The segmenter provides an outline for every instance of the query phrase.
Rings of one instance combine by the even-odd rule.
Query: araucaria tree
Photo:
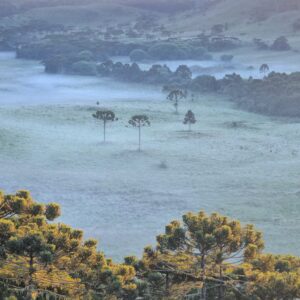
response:
[[[196,214],[192,213],[188,213],[183,216],[183,222],[174,221],[167,225],[165,233],[157,237],[158,245],[158,251],[164,255],[166,254],[172,257],[179,257],[190,256],[188,269],[180,273],[194,277],[195,280],[202,282],[201,295],[202,299],[207,299],[207,287],[212,284],[218,286],[218,299],[224,299],[223,295],[226,288],[227,280],[226,271],[235,263],[246,262],[254,258],[261,252],[264,247],[261,233],[255,230],[252,225],[242,226],[238,220],[231,220],[215,213],[207,215],[202,211]]]
[[[49,223],[60,215],[60,206],[54,203],[46,205],[35,202],[27,191],[20,191],[13,195],[6,195],[0,192],[0,299],[6,299],[10,296],[18,296],[18,299],[121,299],[130,300],[129,296],[136,292],[137,287],[134,281],[135,271],[133,267],[122,264],[117,264],[105,257],[103,253],[97,250],[97,241],[83,238],[83,232],[61,223]]]
[[[185,116],[183,123],[183,124],[188,125],[189,129],[190,132],[191,130],[191,126],[196,123],[196,119],[194,113],[190,110],[189,109]]]
[[[167,97],[167,100],[170,100],[173,104],[175,108],[176,114],[178,114],[178,110],[179,102],[183,99],[185,99],[187,95],[186,92],[185,92],[180,89],[175,89],[170,92]]]
[[[143,299],[160,300],[188,299],[215,300],[293,300],[300,299],[300,258],[288,255],[261,254],[264,245],[261,233],[255,229],[253,225],[243,225],[237,220],[230,219],[215,213],[208,215],[203,212],[185,214],[181,221],[173,221],[166,226],[165,233],[157,237],[158,244],[155,250],[150,246],[145,247],[142,259],[131,256],[126,257],[123,263],[115,263],[97,250],[97,241],[93,239],[84,239],[83,232],[61,223],[51,222],[61,215],[59,204],[51,203],[47,205],[36,202],[27,191],[20,191],[13,195],[6,195],[0,191],[0,299],[39,300],[45,299],[108,300],[120,299],[125,300]],[[134,116],[130,122],[134,127],[150,125],[147,116]]]
[[[269,72],[270,69],[268,64],[262,64],[259,70],[261,74],[262,73],[267,74],[265,73]]]
[[[134,115],[128,122],[130,126],[137,128],[138,128],[139,136],[139,151],[141,151],[141,131],[142,127],[150,126],[151,124],[151,123],[148,116],[146,115]]]
[[[109,110],[98,110],[93,116],[94,118],[103,122],[103,141],[106,142],[106,128],[107,122],[113,122],[118,120],[116,117],[114,112]]]

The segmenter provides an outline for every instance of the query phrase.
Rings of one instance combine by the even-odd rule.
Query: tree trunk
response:
[[[139,151],[141,151],[141,126],[137,127],[139,128]]]
[[[106,120],[104,120],[103,127],[103,140],[105,144],[106,141]]]
[[[34,266],[34,259],[33,254],[30,254],[29,257],[29,281],[26,293],[26,296],[24,300],[32,300],[33,286],[33,274],[35,273]]]
[[[220,282],[219,291],[219,300],[223,300],[224,298],[224,287],[223,283]],[[219,278],[222,282],[223,278],[223,270],[222,265],[220,265],[219,274]]]
[[[203,300],[206,300],[207,295],[206,290],[206,262],[205,263],[206,257],[204,253],[203,253],[201,257],[201,261],[202,277],[203,285],[202,290],[202,294],[201,296]]]
[[[33,267],[34,263],[34,260],[33,255],[30,255],[29,264],[29,284],[30,286],[33,282],[34,266]]]
[[[166,276],[166,295],[170,294],[169,293],[170,282],[169,278],[169,274],[167,271]]]

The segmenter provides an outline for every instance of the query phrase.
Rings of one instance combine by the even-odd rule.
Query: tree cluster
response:
[[[94,119],[101,122],[103,127],[103,142],[106,143],[106,131],[108,123],[118,121],[118,119],[115,114],[112,110],[104,109],[99,109],[92,115]],[[151,126],[150,120],[148,116],[144,114],[137,114],[139,115],[134,115],[129,119],[127,127],[128,126],[138,129],[138,150],[141,151],[141,140],[142,128]],[[177,115],[178,113],[178,108],[180,101],[187,98],[187,92],[177,88],[178,89],[171,90],[167,96],[167,100],[171,101],[175,108]],[[196,119],[194,113],[190,110],[188,110],[183,120],[183,124],[188,125],[190,132],[191,130],[191,126],[196,123]],[[96,104],[98,105],[101,103],[97,102]]]
[[[64,224],[49,222],[60,216],[60,206],[54,203],[46,205],[35,202],[27,191],[20,191],[13,195],[0,194],[0,247],[1,251],[0,266],[0,299],[14,295],[18,300],[29,299],[56,299],[62,298],[67,299],[113,299],[113,297],[125,299],[130,299],[130,295],[137,289],[134,282],[135,272],[134,268],[123,264],[116,264],[97,250],[97,241],[92,239],[84,240],[82,231],[74,229]]]
[[[282,51],[286,51],[291,50],[291,47],[288,40],[285,36],[281,36],[277,38],[276,38],[270,46],[267,42],[266,42],[260,39],[254,39],[253,41],[258,50],[265,50]]]
[[[151,123],[148,116],[143,114],[139,115],[135,115],[130,118],[128,122],[129,127],[137,128],[138,130],[138,150],[141,151],[141,132],[143,127],[148,127],[152,124]],[[101,121],[103,125],[103,141],[106,142],[106,127],[108,122],[114,122],[118,120],[118,118],[116,117],[114,112],[110,110],[98,110],[93,116],[95,119]]]
[[[202,60],[211,60],[212,56],[209,52],[225,51],[239,47],[241,43],[239,39],[230,37],[205,35],[203,34],[195,38],[183,41],[175,39],[165,39],[164,41],[122,42],[117,40],[98,37],[103,33],[96,30],[92,31],[88,30],[75,31],[58,25],[51,25],[45,22],[37,21],[32,21],[15,28],[3,28],[3,35],[6,41],[10,41],[14,46],[18,58],[39,60],[44,62],[47,72],[51,72],[58,73],[70,71],[72,64],[81,61],[87,62],[91,60],[80,59],[80,53],[84,51],[88,51],[92,53],[93,58],[92,62],[95,64],[103,62],[114,56],[123,56],[130,57],[133,62],[138,62],[148,60],[183,60],[187,59]],[[114,28],[105,34],[110,35],[115,31],[120,32],[120,28]],[[62,68],[49,68],[48,64],[52,65],[56,64],[64,66]],[[22,33],[22,38],[19,37],[20,33]]]
[[[300,103],[299,99],[300,95],[300,90],[299,86],[300,78],[300,73],[293,73],[289,74],[281,73],[271,72],[262,79],[255,79],[251,77],[248,79],[244,79],[239,75],[235,74],[227,75],[222,79],[217,79],[213,76],[199,76],[192,80],[188,88],[189,89],[196,93],[217,93],[228,96],[240,107],[247,110],[259,113],[270,115],[293,117],[300,117]],[[265,73],[269,72],[269,67],[267,64],[263,64],[260,69],[260,72]]]
[[[138,299],[151,300],[183,299],[183,297],[206,300],[292,300],[300,297],[300,258],[291,256],[266,254],[262,253],[264,246],[262,234],[251,225],[243,225],[237,220],[230,219],[215,213],[209,215],[202,211],[198,213],[188,213],[183,216],[181,221],[173,221],[167,225],[163,234],[157,236],[157,247],[147,246],[141,259],[131,256],[125,257],[123,263],[115,263],[97,249],[97,241],[83,238],[83,232],[61,223],[52,223],[60,214],[60,206],[54,203],[46,205],[35,202],[28,191],[19,191],[14,196],[1,193],[0,202],[0,255],[0,299],[36,300],[57,299],[134,300]]]

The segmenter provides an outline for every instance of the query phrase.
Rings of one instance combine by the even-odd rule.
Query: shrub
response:
[[[85,51],[82,51],[77,55],[78,61],[92,61],[94,60],[94,56],[92,52],[88,50],[83,50]]]
[[[149,51],[148,51],[150,55],[151,56],[156,59],[167,60],[173,60],[186,59],[188,56],[186,52],[182,49],[176,45],[171,43],[161,43],[150,47]]]
[[[73,73],[80,75],[89,76],[96,76],[97,74],[97,68],[95,63],[87,61],[79,61],[74,63],[73,63],[71,68]]]
[[[267,50],[269,49],[269,45],[267,43],[260,39],[256,38],[252,40],[254,41],[253,42],[258,50]]]
[[[213,51],[224,51],[233,49],[237,47],[239,43],[239,40],[230,39],[226,38],[215,38],[211,40],[208,46],[208,50]]]
[[[279,51],[286,51],[291,49],[291,48],[286,37],[282,36],[278,38],[273,42],[273,43],[271,47],[272,50]]]
[[[197,77],[192,81],[191,86],[190,88],[195,91],[200,92],[216,92],[218,88],[218,86],[216,78],[213,76],[206,75],[202,75]]]
[[[147,82],[153,84],[153,83],[157,83],[168,82],[169,79],[172,74],[171,70],[165,65],[164,66],[158,65],[153,65],[147,73],[146,76]]]

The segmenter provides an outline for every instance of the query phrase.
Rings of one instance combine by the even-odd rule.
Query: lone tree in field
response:
[[[135,115],[128,121],[129,125],[133,127],[138,128],[139,134],[139,151],[141,151],[141,128],[143,127],[150,126],[151,124],[149,119],[147,115]]]
[[[188,110],[188,111],[185,116],[183,123],[183,124],[188,125],[189,129],[190,132],[191,130],[191,126],[197,122],[194,114],[191,110]]]
[[[268,72],[269,72],[270,69],[269,68],[268,64],[262,64],[259,70],[261,72],[259,73],[264,73],[264,74]]]
[[[173,104],[175,108],[176,114],[178,114],[178,108],[180,100],[181,100],[187,97],[186,92],[185,92],[180,89],[174,89],[176,90],[172,90],[167,97],[167,100],[170,100]]]
[[[93,115],[94,118],[103,122],[103,141],[106,142],[106,126],[107,122],[113,122],[118,120],[116,117],[114,112],[113,111],[105,110],[100,110],[102,111],[98,111],[94,114]]]

